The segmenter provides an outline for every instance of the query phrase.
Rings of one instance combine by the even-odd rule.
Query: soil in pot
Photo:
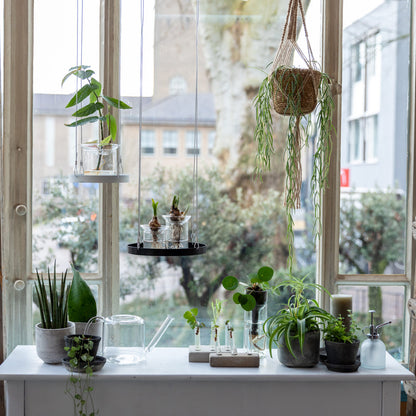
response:
[[[279,338],[278,347],[278,360],[284,365],[288,367],[314,367],[319,361],[320,331],[306,332],[303,346],[303,350],[301,351],[298,339],[291,336],[291,346],[294,354],[293,356],[287,347],[283,336]]]

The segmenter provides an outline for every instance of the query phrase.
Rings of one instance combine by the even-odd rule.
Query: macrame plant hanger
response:
[[[71,177],[71,181],[82,183],[123,183],[128,182],[129,176],[123,173],[122,167],[121,148],[121,136],[119,133],[119,145],[116,151],[116,160],[114,174],[103,175],[91,174],[86,174],[84,169],[83,158],[84,160],[82,147],[83,141],[83,127],[78,125],[75,129],[75,156],[74,173]],[[84,13],[84,0],[77,0],[77,11],[76,60],[76,66],[83,66],[83,35]],[[81,87],[81,81],[77,76],[76,81],[76,91],[78,92]],[[76,112],[79,108],[79,104],[77,101],[76,106]],[[78,129],[80,130],[80,134],[78,134]],[[79,120],[77,116],[75,120]]]
[[[198,40],[199,18],[199,0],[196,1],[195,57],[195,102],[194,137],[193,172],[193,193],[191,227],[191,241],[187,243],[188,247],[170,248],[153,248],[145,247],[141,230],[141,166],[142,168],[141,159],[142,153],[141,149],[142,139],[143,103],[143,46],[144,42],[143,38],[144,34],[144,0],[141,0],[140,6],[141,12],[140,31],[141,35],[140,54],[140,91],[139,114],[139,152],[138,175],[138,233],[137,242],[128,244],[128,253],[136,255],[147,256],[186,256],[197,255],[205,253],[207,249],[206,245],[199,242],[198,229],[199,212],[198,207],[198,159],[199,155],[198,130]]]

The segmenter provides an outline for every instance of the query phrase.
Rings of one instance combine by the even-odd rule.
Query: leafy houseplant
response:
[[[350,313],[349,318],[349,329],[345,326],[343,318],[340,316],[336,317],[332,316],[326,321],[323,330],[325,344],[325,348],[327,353],[327,362],[331,364],[352,366],[356,361],[360,343],[356,334],[360,328]]]
[[[94,402],[92,394],[93,390],[91,383],[91,377],[93,373],[93,363],[96,357],[99,342],[101,338],[96,336],[84,335],[74,335],[65,339],[66,345],[65,349],[68,356],[64,363],[71,374],[67,385],[66,394],[73,400],[74,414],[93,416],[98,415],[98,410],[95,409]],[[85,377],[81,376],[81,373],[85,373]]]
[[[278,284],[273,289],[278,290],[281,288],[288,288],[293,292],[288,301],[286,308],[280,310],[274,315],[269,317],[265,323],[265,330],[266,334],[269,339],[269,349],[271,357],[274,344],[278,347],[278,353],[279,361],[283,364],[290,367],[311,367],[317,364],[319,360],[320,323],[329,319],[330,314],[324,310],[320,308],[316,300],[307,298],[306,289],[327,290],[318,284],[305,282],[306,277],[302,278],[298,278],[294,276],[289,276],[289,278]]]
[[[71,264],[73,274],[73,278],[68,296],[68,315],[70,320],[76,324],[76,334],[83,334],[86,329],[88,322],[97,315],[97,307],[95,299],[90,288],[73,264]],[[90,335],[101,335],[100,329],[102,324],[100,323],[94,324],[95,328],[91,326],[89,330]]]
[[[72,96],[65,108],[69,108],[80,105],[72,115],[78,119],[66,126],[75,127],[84,125],[90,123],[98,123],[99,127],[99,139],[88,144],[89,148],[97,151],[98,154],[96,167],[91,169],[98,173],[104,166],[103,158],[109,154],[107,149],[111,149],[113,145],[117,149],[117,125],[115,117],[109,112],[110,107],[120,109],[130,109],[131,107],[119,99],[107,96],[102,93],[102,85],[97,79],[92,76],[96,73],[88,66],[82,65],[70,68],[68,73],[64,77],[62,81],[62,86],[68,78],[74,76],[81,80],[87,82]],[[85,99],[89,99],[88,103],[82,105]]]
[[[271,169],[271,159],[275,151],[274,145],[272,107],[279,113],[289,117],[286,137],[283,153],[286,159],[285,204],[287,220],[287,236],[289,248],[289,268],[291,269],[293,258],[293,210],[300,208],[300,195],[302,179],[301,152],[302,148],[308,144],[311,138],[311,118],[307,115],[316,107],[316,124],[319,131],[314,144],[313,164],[311,182],[311,199],[315,209],[314,231],[317,236],[320,231],[320,221],[321,191],[326,189],[332,144],[331,137],[334,130],[332,123],[332,114],[334,106],[331,89],[331,79],[327,74],[310,69],[293,68],[283,65],[278,67],[262,81],[258,94],[255,99],[256,121],[255,138],[257,142],[256,169],[256,175],[261,178],[263,171]]]
[[[35,282],[35,290],[41,317],[41,322],[35,325],[36,343],[36,348],[38,356],[46,363],[60,363],[65,356],[64,345],[64,335],[74,334],[75,328],[73,323],[68,321],[68,288],[66,284],[66,280],[67,272],[62,273],[60,284],[57,283],[56,263],[55,261],[52,277],[49,268],[47,272],[48,276],[47,287],[42,275],[37,270],[37,282]]]
[[[184,313],[183,317],[185,318],[188,324],[194,332],[195,338],[195,350],[199,351],[201,347],[200,340],[200,332],[201,328],[205,327],[205,324],[197,320],[198,310],[198,308],[192,308]]]

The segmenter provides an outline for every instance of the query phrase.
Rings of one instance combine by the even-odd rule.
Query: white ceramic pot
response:
[[[45,363],[52,364],[56,364],[61,363],[63,358],[64,358],[68,355],[64,349],[65,345],[64,340],[64,335],[70,335],[75,333],[75,324],[72,322],[68,322],[69,327],[57,329],[45,329],[41,327],[41,323],[36,324],[35,328],[36,348],[37,354]]]

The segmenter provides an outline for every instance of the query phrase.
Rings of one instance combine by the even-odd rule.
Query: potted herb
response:
[[[192,308],[184,313],[183,317],[185,318],[188,324],[194,332],[195,338],[195,350],[197,351],[201,351],[200,332],[201,328],[205,327],[205,324],[197,320],[198,310],[198,308]]]
[[[234,303],[238,304],[243,308],[244,312],[245,332],[244,336],[246,347],[253,347],[259,351],[264,351],[265,347],[265,338],[262,328],[267,316],[267,291],[270,287],[269,281],[273,278],[274,272],[272,268],[267,266],[263,266],[255,273],[248,274],[250,284],[239,281],[235,276],[228,276],[223,279],[222,284],[225,289],[231,291],[235,290],[240,286],[245,288],[245,293],[236,292],[233,296]]]
[[[57,283],[56,263],[55,261],[52,277],[49,268],[47,272],[48,277],[46,285],[42,275],[36,270],[37,282],[35,282],[35,290],[41,317],[41,322],[35,325],[36,348],[37,354],[45,363],[52,364],[60,363],[66,355],[64,348],[64,336],[74,334],[75,330],[75,325],[68,321],[68,313],[67,309],[69,288],[66,284],[67,270],[62,274],[60,284]]]
[[[349,316],[349,328],[346,327],[341,316],[336,317],[332,316],[325,322],[323,330],[326,351],[327,355],[326,362],[331,365],[350,366],[354,366],[357,360],[357,356],[360,344],[357,335],[357,331],[360,329],[350,313]],[[357,365],[354,370],[359,367]]]
[[[290,276],[285,280],[276,285],[273,289],[287,288],[291,290],[292,294],[288,301],[287,306],[268,318],[265,323],[265,332],[269,340],[269,349],[271,357],[273,346],[277,346],[279,361],[286,366],[291,367],[312,367],[318,363],[319,359],[320,329],[320,324],[324,321],[328,320],[330,316],[328,312],[320,308],[317,301],[313,299],[309,299],[306,293],[307,289],[317,290],[323,290],[328,293],[325,288],[317,284],[305,282],[306,277],[302,278],[298,278],[294,276]]]
[[[168,231],[167,240],[169,248],[188,248],[188,223],[191,217],[191,216],[186,215],[188,211],[188,206],[183,212],[179,207],[179,196],[174,195],[171,206],[171,208],[168,215],[163,215],[163,219],[164,218],[168,227]]]
[[[73,264],[71,264],[73,275],[73,277],[68,296],[68,316],[71,321],[75,323],[75,333],[82,336],[88,328],[88,335],[94,335],[101,336],[102,332],[102,322],[97,322],[95,323],[91,322],[97,315],[97,307],[95,298],[90,288]]]
[[[105,358],[96,356],[99,343],[101,338],[97,336],[85,335],[74,335],[65,337],[67,357],[62,361],[67,370],[71,372],[68,384],[65,392],[73,401],[74,414],[94,416],[99,414],[95,408],[92,394],[93,390],[91,379],[93,372],[101,369],[105,363]],[[80,374],[85,372],[85,377]]]
[[[67,79],[73,76],[81,80],[86,82],[72,97],[65,108],[70,108],[77,106],[76,111],[71,115],[77,118],[74,122],[65,125],[71,127],[82,126],[89,123],[98,123],[99,127],[99,138],[86,143],[81,144],[83,169],[85,175],[118,175],[118,154],[117,133],[117,125],[115,117],[109,112],[110,108],[125,109],[130,109],[131,107],[119,99],[107,96],[102,93],[102,85],[97,79],[92,76],[96,73],[89,66],[81,65],[70,68],[69,71],[62,80],[62,86]],[[81,104],[87,99],[87,103]]]
[[[158,217],[157,210],[159,202],[156,202],[153,198],[152,201],[153,216],[149,223],[141,226],[144,232],[144,237],[143,239],[145,247],[156,248],[165,248],[165,237],[166,227],[161,225]]]

